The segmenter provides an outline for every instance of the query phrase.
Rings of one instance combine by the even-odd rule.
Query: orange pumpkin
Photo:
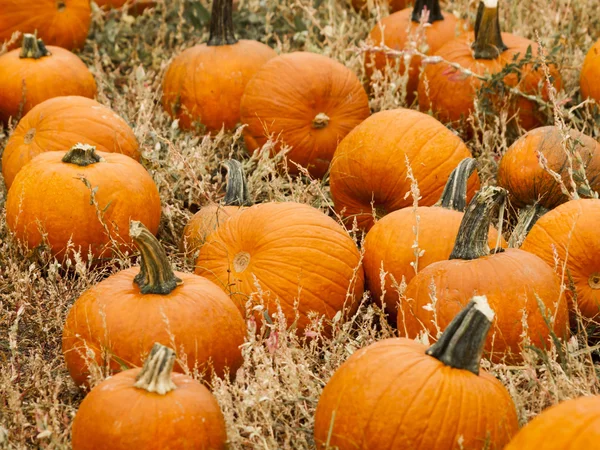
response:
[[[240,347],[244,341],[246,330],[245,322],[234,304],[220,288],[205,278],[186,273],[173,272],[164,250],[152,233],[139,222],[131,222],[130,234],[141,254],[141,264],[139,268],[126,269],[112,275],[86,291],[78,298],[69,312],[63,330],[62,348],[68,370],[77,385],[85,385],[95,366],[113,372],[141,365],[154,342],[169,342],[185,356],[177,363],[178,370],[183,370],[182,364],[191,370],[206,371],[209,379],[211,367],[217,376],[223,377],[228,370],[232,376],[243,361]]]
[[[6,205],[7,224],[19,241],[33,248],[47,241],[54,256],[60,260],[67,255],[67,249],[81,250],[81,257],[86,261],[89,255],[93,260],[110,259],[115,251],[124,252],[131,249],[132,242],[126,232],[130,219],[140,220],[155,234],[158,230],[161,213],[160,196],[152,178],[140,163],[127,156],[115,153],[96,153],[94,147],[78,144],[66,153],[57,151],[43,153],[37,156],[18,173],[8,193]]]
[[[270,202],[251,206],[232,216],[211,234],[200,249],[195,272],[215,282],[230,294],[240,310],[245,313],[245,306],[251,295],[261,290],[263,303],[270,313],[277,312],[278,301],[290,325],[297,320],[296,327],[302,331],[310,322],[308,315],[313,312],[331,319],[340,311],[354,311],[362,295],[364,281],[359,252],[354,242],[343,228],[330,217],[309,205],[292,202],[277,203]],[[296,319],[296,305],[299,317]]]
[[[276,55],[275,51],[265,44],[251,40],[237,40],[234,33],[232,15],[232,0],[214,0],[210,28],[210,38],[206,44],[197,45],[186,50],[175,58],[167,70],[163,83],[163,105],[168,114],[179,121],[179,126],[184,129],[190,129],[199,124],[203,125],[210,132],[220,131],[222,127],[226,129],[234,129],[240,120],[240,102],[246,85],[262,65]]]
[[[461,160],[470,156],[470,152],[461,139],[434,118],[419,112],[403,108],[377,112],[354,129],[338,146],[332,163],[330,175],[331,192],[336,211],[344,217],[349,227],[356,218],[359,227],[368,230],[374,223],[373,215],[379,218],[393,211],[412,205],[413,200],[408,194],[411,189],[411,180],[407,178],[407,164],[409,164],[420,191],[419,206],[433,206],[441,195],[448,177]],[[467,194],[469,199],[480,184],[476,174],[469,179]]]
[[[413,2],[413,0],[384,0],[384,3],[387,3],[390,13],[394,13],[410,6]],[[368,0],[351,0],[352,6],[357,12],[363,11],[367,12],[376,6]],[[377,0],[373,3],[380,3]]]
[[[27,33],[34,33],[45,42],[50,45],[62,47],[69,50],[83,47],[86,41],[91,21],[91,9],[89,0],[35,0],[35,2],[19,0],[0,0],[0,46],[9,40],[14,32]],[[8,48],[15,48],[14,44]],[[63,75],[69,71],[59,74]]]
[[[370,115],[367,95],[358,78],[352,71],[340,63],[322,55],[306,52],[295,52],[277,57],[265,64],[248,84],[241,101],[241,118],[243,123],[248,125],[244,130],[244,137],[247,148],[252,153],[257,152],[271,137],[279,140],[272,153],[280,151],[284,145],[292,149],[286,155],[286,159],[308,169],[311,175],[318,178],[323,177],[328,170],[338,143],[355,127]],[[297,165],[289,163],[288,168],[291,173],[299,173]]]
[[[23,117],[7,143],[2,156],[2,171],[7,188],[10,188],[15,176],[25,164],[41,153],[49,151],[58,151],[70,148],[80,142],[86,142],[96,147],[97,151],[122,153],[139,161],[141,156],[136,136],[126,122],[110,109],[89,98],[77,96],[65,96],[49,99],[37,105]]]
[[[493,333],[487,338],[486,349],[493,361],[521,362],[522,358],[523,335],[527,336],[529,344],[542,348],[549,344],[552,332],[560,338],[567,337],[568,329],[568,314],[566,301],[561,294],[558,278],[552,269],[541,258],[519,249],[511,249],[491,255],[487,245],[491,210],[505,200],[506,191],[500,188],[489,186],[479,191],[469,205],[462,221],[450,259],[431,264],[417,274],[406,287],[406,299],[401,302],[397,320],[400,333],[409,337],[415,337],[425,330],[435,339],[439,328],[444,329],[473,295],[486,295],[496,314]],[[545,310],[540,312],[540,303]],[[551,327],[545,322],[548,317]],[[524,330],[523,321],[528,325]]]
[[[128,8],[128,12],[136,14],[140,14],[146,9],[152,7],[156,5],[156,1],[142,0],[93,0],[98,6],[104,9],[113,8],[119,8],[123,7],[127,2]]]
[[[65,49],[51,46],[45,47],[43,43],[32,35],[26,34],[23,39],[22,47],[0,56],[0,79],[3,80],[0,92],[0,122],[7,122],[10,117],[18,120],[38,104],[50,98],[68,95],[78,95],[90,98],[94,97],[96,93],[96,84],[92,75],[85,65],[77,56]]]
[[[590,49],[587,54],[582,66],[580,76],[580,86],[581,94],[584,99],[591,98],[600,104],[600,87],[597,80],[600,79],[600,40],[598,40]]]
[[[341,450],[400,449],[426,450],[491,449],[501,450],[518,430],[517,412],[509,394],[500,381],[479,367],[483,348],[494,314],[483,297],[474,297],[472,301],[453,319],[436,344],[428,348],[420,343],[404,338],[385,339],[355,352],[335,373],[324,388],[316,409],[314,433],[317,449],[335,448]]]
[[[182,374],[172,372],[176,355],[173,350],[157,343],[152,349],[142,368],[127,370],[105,380],[97,386],[84,398],[73,421],[72,434],[72,450],[119,450],[142,449],[147,450],[222,449],[226,448],[226,427],[224,417],[216,400],[207,388],[192,378]]]

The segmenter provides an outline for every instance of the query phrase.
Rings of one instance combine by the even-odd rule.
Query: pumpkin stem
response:
[[[315,129],[321,129],[327,127],[329,123],[330,119],[330,117],[326,115],[327,114],[321,112],[316,115],[312,122],[312,127]]]
[[[474,51],[474,59],[495,59],[508,48],[502,40],[499,19],[498,4],[498,0],[482,0],[479,5],[474,29],[475,39],[471,47]]]
[[[35,35],[26,33],[23,36],[20,58],[40,59],[40,58],[51,55],[51,53],[46,47],[44,43],[41,39],[37,39]]]
[[[175,351],[158,343],[155,343],[149,355],[145,361],[142,369],[137,376],[134,387],[144,389],[149,392],[155,393],[163,395],[177,388],[171,378],[176,355]]]
[[[449,259],[473,260],[485,256],[489,255],[490,251],[488,244],[488,236],[491,220],[491,214],[494,207],[501,205],[505,202],[508,193],[505,189],[494,186],[486,186],[478,191],[467,207],[466,211],[460,225],[454,247]]]
[[[473,158],[464,158],[452,172],[449,177],[439,201],[434,205],[462,212],[464,212],[467,204],[467,181],[476,169],[476,160]]]
[[[209,39],[207,43],[208,46],[213,46],[232,45],[238,42],[238,41],[235,35],[233,21],[233,9],[232,0],[213,0],[213,4],[212,9],[210,25],[210,32]]]
[[[164,249],[156,237],[139,221],[130,221],[130,235],[141,254],[141,259],[140,272],[135,276],[134,281],[139,287],[141,294],[155,294],[166,295],[170,293],[178,286],[184,283],[182,280],[175,276]]]
[[[82,167],[94,164],[99,162],[103,162],[105,160],[101,156],[96,153],[96,148],[90,145],[78,143],[69,150],[62,159],[62,162],[67,163],[75,164]]]
[[[456,315],[436,343],[426,350],[426,354],[432,356],[446,365],[456,369],[467,370],[479,376],[480,363],[486,339],[494,317],[494,311],[490,308],[486,296],[474,296],[464,309]]]
[[[529,232],[538,219],[549,210],[537,203],[534,204],[523,208],[519,211],[517,223],[509,239],[509,248],[519,248]]]
[[[227,178],[226,193],[223,203],[228,206],[247,206],[251,205],[246,179],[241,163],[239,161],[231,159],[226,161],[222,164],[225,168],[227,172]]]
[[[429,12],[428,23],[434,23],[435,21],[439,21],[444,20],[440,7],[439,0],[417,0],[415,3],[412,14],[411,21],[419,23],[422,15],[425,9]]]

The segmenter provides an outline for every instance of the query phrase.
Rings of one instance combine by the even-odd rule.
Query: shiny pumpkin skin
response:
[[[540,206],[551,209],[569,200],[567,196],[562,192],[560,186],[550,174],[540,166],[538,159],[538,151],[546,158],[548,167],[561,175],[566,186],[570,186],[569,175],[569,165],[566,153],[561,144],[562,138],[559,128],[552,126],[547,126],[531,130],[511,145],[501,159],[498,170],[498,185],[508,190],[512,206],[519,208],[539,202]],[[589,183],[593,190],[600,190],[600,144],[594,139],[575,130],[571,130],[570,134],[573,139],[580,141],[582,145],[577,145],[576,149],[581,155]],[[572,161],[576,169],[576,161]]]
[[[40,59],[20,58],[20,49],[16,49],[0,56],[0,77],[3,81],[3,87],[0,91],[0,122],[7,122],[10,116],[16,120],[27,113],[35,106],[48,99],[61,96],[76,95],[91,98],[95,97],[97,87],[93,76],[81,59],[69,51],[59,47],[47,46],[52,55],[41,57]],[[23,91],[24,85],[26,90],[25,101],[21,111],[21,105],[23,101]]]
[[[72,435],[73,450],[124,450],[137,449],[156,450],[169,449],[173,450],[194,449],[216,450],[225,448],[226,432],[224,417],[216,400],[205,386],[191,378],[180,373],[174,373],[170,376],[177,388],[164,395],[153,393],[133,386],[141,369],[132,369],[117,374],[103,381],[88,393],[82,402],[73,422]]]
[[[204,43],[185,50],[174,59],[166,72],[163,83],[163,106],[170,116],[179,120],[179,126],[183,129],[192,129],[198,121],[210,132],[219,132],[224,125],[226,130],[233,130],[240,121],[240,101],[248,82],[265,63],[277,55],[269,46],[253,40],[239,40],[236,44],[228,45],[208,46]]]
[[[82,48],[86,41],[91,21],[91,9],[90,0],[36,0],[33,8],[31,2],[20,0],[0,0],[0,46],[4,42],[9,40],[14,32],[18,31],[22,33],[33,33],[37,31],[37,37],[42,39],[48,45],[62,47],[69,50]],[[16,43],[10,46],[9,49],[15,48],[20,44]]]
[[[516,363],[521,361],[523,310],[527,315],[527,333],[532,345],[542,348],[550,343],[550,333],[538,306],[536,294],[554,318],[553,332],[560,338],[566,337],[568,332],[568,311],[566,297],[560,295],[559,281],[552,268],[537,256],[519,249],[508,249],[503,252],[470,260],[455,259],[431,264],[416,275],[407,286],[405,294],[407,300],[402,302],[397,317],[400,334],[413,338],[425,329],[435,338],[437,331],[433,323],[435,313],[423,307],[432,303],[430,296],[430,286],[435,284],[437,300],[435,310],[438,327],[443,330],[473,295],[485,295],[496,314],[492,328],[487,339],[485,349],[493,362],[507,361]]]
[[[63,151],[72,147],[79,142],[85,142],[96,147],[97,151],[122,153],[139,161],[141,156],[136,136],[126,122],[112,110],[89,98],[77,96],[66,96],[49,99],[37,105],[21,119],[7,143],[2,156],[2,172],[8,189],[19,170],[36,156],[46,151]]]
[[[586,56],[583,63],[580,74],[580,86],[581,94],[584,99],[591,98],[596,100],[596,102],[600,102],[600,87],[597,80],[600,79],[600,39],[591,47]]]
[[[309,312],[313,311],[331,320],[339,310],[354,311],[363,293],[364,281],[359,252],[354,242],[343,228],[330,217],[308,205],[292,202],[271,202],[251,206],[232,216],[209,236],[201,248],[197,259],[195,272],[215,282],[230,294],[244,315],[249,295],[257,291],[255,277],[264,294],[263,298],[270,314],[277,312],[277,298],[290,326],[295,319],[294,303],[299,298],[297,328],[302,331],[310,322],[307,316]],[[349,299],[345,294],[351,289]]]
[[[76,249],[81,248],[81,258],[88,260],[88,248],[94,260],[112,257],[113,251],[103,226],[98,218],[96,206],[91,203],[91,189],[96,189],[94,196],[100,210],[104,210],[103,220],[122,251],[132,251],[132,241],[128,234],[129,220],[139,220],[155,234],[158,230],[161,213],[160,196],[152,178],[140,163],[127,156],[115,153],[97,153],[106,161],[83,167],[62,162],[65,151],[44,152],[37,156],[17,174],[7,196],[6,209],[7,223],[16,238],[31,249],[41,244],[43,240],[39,228],[39,223],[45,229],[52,254],[59,259],[63,258],[70,240]],[[82,177],[88,180],[90,188],[83,183]]]
[[[279,152],[284,144],[293,148],[286,155],[287,160],[295,162],[308,169],[313,177],[322,178],[328,170],[338,143],[355,127],[368,117],[370,113],[367,94],[356,75],[349,69],[340,63],[323,55],[307,52],[293,52],[273,59],[263,66],[248,84],[241,103],[241,118],[243,123],[248,125],[244,130],[244,137],[247,148],[252,153],[256,152],[267,142],[270,135],[280,139],[272,153]],[[313,127],[313,120],[321,113],[327,114],[329,121],[325,127],[317,129]],[[288,170],[292,173],[299,173],[296,165],[288,162]]]
[[[482,85],[481,81],[449,67],[447,63],[427,64],[419,82],[418,91],[419,107],[421,111],[432,111],[443,123],[462,123],[474,109],[474,101],[477,91]],[[527,39],[507,33],[501,33],[502,39],[508,48],[498,58],[491,60],[474,58],[471,44],[474,39],[474,33],[468,33],[452,40],[441,47],[433,54],[480,75],[499,73],[507,64],[511,64],[515,55],[519,54],[519,60],[524,57],[529,46],[531,45],[534,58],[538,53],[538,47],[536,43]],[[529,64],[521,68],[521,78],[520,82],[515,74],[509,74],[503,79],[507,86],[514,87],[527,94],[535,95],[541,92],[543,100],[548,101],[548,91],[542,69],[534,70]],[[509,117],[518,113],[519,125],[527,131],[543,124],[547,119],[539,113],[537,104],[519,96],[510,107],[508,113]],[[550,66],[550,73],[554,80],[553,85],[557,90],[561,90],[562,80],[555,66]],[[495,98],[494,104],[500,100]]]
[[[551,267],[555,266],[554,251],[560,259],[560,265],[557,270],[559,274],[563,273],[562,265],[566,262],[566,269],[564,273],[564,283],[569,287],[572,282],[577,298],[577,307],[585,317],[592,318],[596,317],[600,311],[600,264],[596,256],[600,253],[600,243],[596,237],[600,218],[600,200],[594,199],[581,199],[568,201],[542,216],[532,228],[523,242],[521,249],[534,254],[546,261]],[[574,298],[569,294],[568,298],[571,303]]]
[[[568,450],[597,449],[600,438],[600,396],[588,396],[564,401],[546,409],[524,426],[504,450],[527,450],[537,448],[547,450]]]
[[[482,370],[478,376],[468,371],[452,368],[425,354],[426,346],[405,338],[383,340],[357,351],[337,370],[324,389],[316,410],[314,434],[318,449],[324,449],[331,431],[330,448],[349,449],[420,449],[425,450],[502,448],[519,429],[514,405],[507,391],[496,378]],[[459,447],[459,435],[464,441]],[[487,440],[492,447],[485,447]]]
[[[180,250],[189,254],[195,253],[201,245],[203,245],[208,235],[216,229],[221,224],[231,216],[241,211],[241,207],[237,206],[225,206],[213,204],[202,207],[189,221],[185,226],[182,239],[180,242]]]
[[[401,108],[375,113],[356,128],[338,145],[331,167],[330,176],[331,191],[336,211],[344,216],[346,222],[350,227],[355,217],[360,228],[369,230],[373,224],[372,201],[378,217],[413,204],[412,196],[405,197],[411,186],[411,181],[407,179],[406,157],[409,162],[420,191],[419,206],[432,206],[440,198],[449,175],[462,159],[472,155],[461,139],[434,118],[417,111]],[[468,181],[468,199],[479,188],[479,178],[475,173]]]

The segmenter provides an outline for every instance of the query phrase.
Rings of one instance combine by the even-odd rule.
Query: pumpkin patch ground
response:
[[[351,450],[395,449],[588,448],[597,444],[600,394],[600,85],[600,14],[596,0],[513,1],[471,0],[0,0],[0,450],[86,448]]]

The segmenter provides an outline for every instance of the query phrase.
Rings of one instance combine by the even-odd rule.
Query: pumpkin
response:
[[[9,40],[14,32],[27,33],[34,33],[49,45],[57,46],[70,50],[83,47],[86,41],[91,21],[91,9],[89,0],[36,0],[34,5],[30,1],[14,0],[0,0],[0,46]],[[62,72],[62,76],[69,72]],[[13,44],[8,48],[14,48]]]
[[[355,128],[338,146],[331,166],[330,177],[331,192],[336,211],[343,216],[349,227],[356,218],[359,227],[368,230],[374,223],[374,214],[378,219],[393,211],[412,205],[414,200],[407,196],[411,189],[411,180],[407,177],[409,164],[420,191],[419,206],[433,206],[440,197],[446,182],[453,169],[465,158],[472,155],[461,139],[434,118],[416,111],[401,108],[377,112]],[[468,181],[468,199],[479,186],[478,177],[474,174]]]
[[[8,193],[6,205],[7,224],[18,240],[32,249],[47,241],[54,256],[60,260],[68,254],[68,250],[80,250],[84,260],[91,256],[92,260],[110,259],[113,254],[130,250],[132,242],[126,232],[130,219],[140,220],[155,234],[158,230],[161,213],[160,196],[152,178],[140,163],[123,154],[96,152],[93,146],[78,144],[67,152],[61,151],[44,152],[36,157],[17,174]]]
[[[86,385],[95,366],[114,372],[141,365],[155,341],[169,342],[184,356],[177,364],[178,370],[183,371],[185,366],[190,370],[197,369],[207,375],[212,367],[216,376],[222,377],[228,372],[233,375],[243,361],[240,347],[244,340],[246,331],[245,322],[234,304],[220,288],[205,278],[188,273],[174,272],[161,245],[151,232],[139,222],[131,221],[130,234],[141,254],[140,268],[129,268],[112,275],[83,293],[75,302],[69,312],[63,329],[62,348],[68,370],[77,385]]]
[[[135,14],[141,14],[145,9],[153,7],[156,5],[156,1],[142,0],[93,0],[98,6],[104,9],[113,8],[121,8],[127,4],[128,8],[128,12],[131,12]]]
[[[32,35],[26,34],[23,39],[22,47],[0,56],[0,78],[3,84],[0,93],[0,122],[7,122],[9,118],[19,119],[38,104],[50,98],[68,95],[78,95],[90,98],[94,97],[96,93],[96,84],[92,75],[85,65],[77,56],[65,49],[51,46],[45,47],[42,41],[37,39]]]
[[[480,368],[481,353],[494,315],[484,297],[474,297],[449,325],[437,342],[429,348],[420,343],[404,338],[385,339],[355,352],[334,374],[323,390],[316,409],[314,433],[317,449],[336,448],[340,450],[401,449],[427,450],[480,449],[501,449],[518,430],[517,412],[511,397],[500,381]]]
[[[406,8],[412,4],[413,0],[386,0],[380,3],[386,3],[391,14],[402,9]],[[366,12],[370,12],[376,5],[374,5],[368,0],[351,0],[352,7],[358,12],[362,11]],[[378,4],[380,2],[376,0],[374,3]]]
[[[474,101],[479,90],[485,85],[478,76],[494,75],[502,71],[509,65],[522,64],[521,68],[515,67],[502,79],[507,88],[515,88],[529,96],[540,95],[547,102],[549,98],[548,87],[543,70],[532,63],[524,61],[530,47],[532,56],[537,58],[539,51],[538,45],[534,42],[519,36],[500,32],[497,0],[480,1],[474,33],[466,33],[459,37],[450,41],[433,53],[442,62],[427,65],[418,85],[418,100],[421,111],[433,111],[443,123],[452,123],[460,127],[468,116],[474,111]],[[514,96],[508,106],[508,116],[517,116],[520,126],[527,130],[534,128],[544,123],[546,119],[538,104],[522,96]],[[505,88],[493,87],[489,99],[495,111],[499,111],[507,100]],[[554,88],[561,90],[562,82],[556,66],[551,64],[549,68]],[[449,64],[458,65],[474,74],[474,76],[462,72]]]
[[[260,150],[270,138],[278,138],[277,144],[272,149],[273,155],[285,146],[292,148],[286,155],[289,172],[295,174],[299,173],[298,164],[308,170],[311,176],[321,178],[326,174],[338,143],[354,128],[370,115],[367,95],[358,78],[350,69],[326,56],[308,52],[293,52],[273,59],[263,66],[247,85],[241,104],[241,121],[248,126],[244,130],[244,139],[248,149],[252,154]]]
[[[600,396],[589,396],[563,401],[546,409],[523,427],[505,448],[505,450],[527,450],[537,448],[547,450],[564,450],[597,449],[600,436]]]
[[[255,303],[262,301],[269,313],[276,313],[279,303],[289,325],[294,323],[301,332],[310,322],[308,315],[312,312],[331,320],[340,311],[354,311],[363,293],[364,278],[360,261],[360,254],[354,242],[343,228],[330,217],[309,205],[292,202],[268,202],[249,207],[232,216],[207,237],[197,259],[195,272],[215,282],[230,294],[240,310],[245,313],[245,306],[252,294]],[[263,292],[259,298],[256,294],[259,290]]]
[[[398,288],[402,282],[409,283],[416,273],[434,262],[447,260],[451,254],[466,205],[467,181],[475,169],[475,159],[467,158],[458,165],[449,178],[442,196],[436,205],[429,207],[403,208],[387,215],[373,226],[367,234],[364,243],[364,261],[365,279],[375,302],[382,301],[391,323],[396,323],[399,298]],[[488,240],[490,247],[505,243],[495,230],[491,228]],[[387,273],[383,284],[381,277],[381,270]]]
[[[600,39],[589,50],[584,60],[580,74],[580,86],[581,94],[584,99],[591,98],[600,104],[600,88],[597,81],[600,77]]]
[[[184,129],[190,129],[200,122],[210,132],[220,131],[222,127],[226,129],[234,129],[240,120],[240,102],[245,88],[248,82],[265,62],[276,56],[275,51],[265,44],[251,40],[237,40],[234,32],[232,16],[232,0],[214,0],[210,25],[210,37],[207,43],[188,48],[175,58],[167,69],[163,83],[163,105],[168,114],[179,121],[179,126]]]
[[[406,288],[405,299],[401,302],[397,318],[400,334],[414,338],[424,331],[436,338],[438,329],[444,329],[473,295],[486,295],[492,308],[496,313],[493,333],[488,337],[485,348],[494,362],[507,361],[516,363],[522,361],[523,336],[527,336],[528,344],[541,348],[548,345],[552,334],[561,338],[568,336],[568,316],[567,305],[555,273],[542,259],[528,252],[517,249],[508,249],[500,253],[490,254],[487,242],[492,208],[505,201],[506,190],[489,185],[478,192],[469,205],[461,223],[450,259],[431,264],[415,275]]]
[[[140,449],[151,450],[168,449],[172,450],[197,449],[226,449],[226,424],[218,403],[207,388],[191,377],[178,373],[172,373],[176,354],[171,348],[155,343],[142,368],[127,370],[105,380],[91,390],[81,403],[72,425],[72,450],[119,450]]]
[[[41,153],[49,151],[58,151],[70,148],[80,142],[85,142],[94,146],[98,151],[122,153],[139,161],[141,156],[136,136],[126,122],[110,109],[89,98],[77,96],[64,96],[50,99],[38,104],[22,118],[6,145],[2,157],[2,171],[7,188],[10,187],[16,175],[26,163]]]
[[[593,318],[597,317],[600,310],[600,264],[596,256],[600,253],[600,243],[597,238],[598,228],[600,217],[600,199],[579,199],[567,202],[542,216],[534,225],[522,244],[521,249],[536,255],[552,267],[555,267],[555,255],[559,260],[557,271],[563,278],[563,283],[570,288],[573,294],[567,296],[572,308],[576,307],[573,302],[584,317]]]

